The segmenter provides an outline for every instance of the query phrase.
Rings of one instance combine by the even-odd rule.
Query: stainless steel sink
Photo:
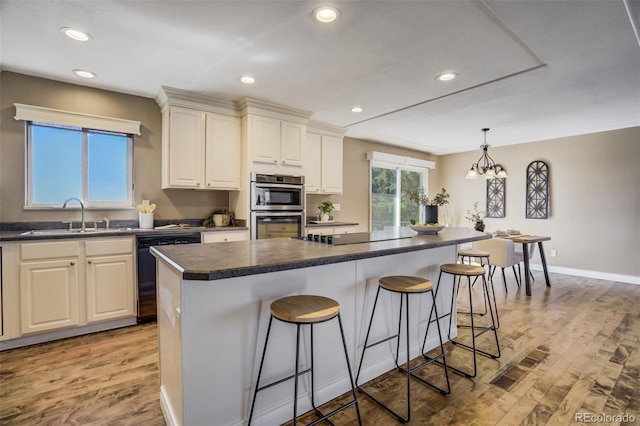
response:
[[[107,229],[101,228],[97,229],[87,228],[84,232],[79,229],[55,229],[33,230],[27,231],[20,234],[21,236],[38,235],[62,235],[85,234],[96,234],[107,233],[124,232],[128,232],[132,231],[132,228],[113,228]]]

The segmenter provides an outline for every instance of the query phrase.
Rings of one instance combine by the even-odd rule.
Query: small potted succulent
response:
[[[429,224],[438,223],[438,206],[443,206],[449,203],[450,194],[443,187],[440,192],[430,199],[425,192],[424,188],[421,187],[418,191],[413,191],[409,192],[409,200],[424,207],[425,224]]]
[[[216,208],[211,214],[203,223],[203,226],[208,227],[214,227],[235,226],[235,220],[234,213],[225,208]]]
[[[324,201],[317,206],[317,207],[321,217],[321,222],[325,222],[329,221],[329,214],[333,212],[335,208],[334,207],[333,203],[330,201]]]
[[[481,232],[484,232],[485,226],[484,221],[485,215],[485,211],[478,211],[478,206],[479,202],[475,201],[473,205],[473,211],[467,210],[465,218],[471,222],[475,223],[474,229]]]

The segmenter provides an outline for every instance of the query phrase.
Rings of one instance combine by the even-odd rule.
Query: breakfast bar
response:
[[[240,426],[247,420],[272,301],[288,295],[320,295],[339,301],[351,367],[358,364],[378,279],[386,275],[416,275],[437,281],[440,264],[455,262],[458,244],[490,238],[490,235],[465,228],[446,228],[435,235],[419,235],[405,228],[394,239],[371,238],[367,241],[339,245],[285,238],[176,246],[158,246],[151,249],[158,263],[158,319],[161,395],[161,406],[167,425],[219,424]],[[344,359],[339,357],[321,357],[315,360],[316,404],[322,404],[349,390],[349,379],[343,375]],[[275,324],[270,335],[270,347],[265,362],[266,380],[293,373],[295,361],[291,348],[295,338],[288,330]],[[280,384],[258,401],[252,424],[280,424],[290,419],[293,405],[291,385]],[[365,380],[372,379],[395,367],[390,352],[395,353],[395,344],[389,342],[368,353],[360,376]],[[419,355],[432,303],[427,298],[411,302],[413,327],[410,342],[411,358]],[[382,319],[372,328],[372,334],[384,335],[397,327],[398,298],[388,297],[378,301]],[[330,353],[340,353],[342,342],[330,322],[314,327],[314,338]],[[448,312],[453,286],[444,281],[436,302],[440,312]],[[438,345],[437,332],[431,327],[427,341],[427,350]],[[312,408],[307,397],[299,398],[298,414]],[[309,390],[309,377],[301,377],[301,395]],[[306,356],[301,356],[301,368],[309,363],[309,348],[305,342]]]

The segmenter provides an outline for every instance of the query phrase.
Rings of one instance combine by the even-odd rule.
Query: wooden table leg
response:
[[[538,246],[542,263],[546,284],[547,287],[551,287],[547,268],[546,259],[543,248],[543,246],[542,242],[538,242]]]
[[[525,286],[526,294],[527,296],[531,296],[531,292],[530,271],[529,259],[528,244],[526,243],[522,243],[523,247],[523,251],[525,275]]]

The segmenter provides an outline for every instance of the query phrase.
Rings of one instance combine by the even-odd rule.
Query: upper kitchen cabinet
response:
[[[238,190],[240,186],[240,175],[241,131],[239,115],[233,101],[201,95],[163,86],[156,99],[161,108],[163,120],[162,149],[162,188],[177,188],[219,190]]]
[[[306,193],[319,194],[341,194],[343,191],[343,137],[345,129],[323,123],[311,122],[308,127],[307,144],[304,160],[305,180]]]
[[[302,170],[306,141],[307,130],[306,125],[311,112],[301,110],[257,100],[244,98],[241,105],[244,143],[247,148],[248,162],[247,167],[248,171],[285,173],[294,174],[302,174]]]

